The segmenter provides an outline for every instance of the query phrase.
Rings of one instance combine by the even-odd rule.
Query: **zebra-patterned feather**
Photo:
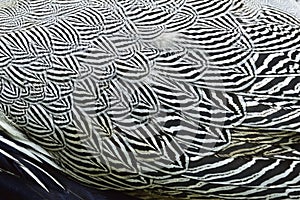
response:
[[[186,199],[216,198],[233,199],[254,199],[299,198],[299,160],[298,135],[300,128],[299,113],[300,19],[269,5],[262,4],[255,0],[174,0],[166,1],[130,0],[110,1],[94,0],[42,1],[17,0],[0,3],[0,111],[5,117],[4,123],[11,124],[23,132],[28,139],[47,151],[60,170],[85,184],[102,189],[127,190],[142,198],[147,194],[154,198],[166,199],[170,196]],[[14,160],[9,154],[2,152],[8,158]]]

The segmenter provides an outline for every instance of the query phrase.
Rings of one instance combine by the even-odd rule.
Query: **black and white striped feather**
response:
[[[105,0],[33,1],[19,0],[0,3],[0,110],[3,116],[3,127],[9,124],[22,132],[27,139],[44,151],[61,171],[87,185],[105,190],[109,189],[124,190],[141,198],[163,199],[171,196],[184,199],[220,198],[225,199],[268,199],[299,198],[300,164],[298,143],[300,126],[299,115],[300,19],[278,9],[256,1],[236,0],[176,0],[166,1],[130,0]],[[30,175],[25,165],[3,151],[3,155],[8,159],[13,160]],[[40,187],[48,187],[39,182]],[[18,136],[9,134],[13,138]]]

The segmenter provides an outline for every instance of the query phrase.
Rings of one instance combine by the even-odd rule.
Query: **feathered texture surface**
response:
[[[125,190],[145,198],[201,199],[207,198],[252,199],[300,198],[300,153],[299,149],[300,131],[300,20],[276,8],[261,4],[254,0],[101,0],[33,0],[10,0],[0,2],[0,109],[4,116],[4,122],[24,133],[29,140],[47,151],[51,160],[60,170],[87,185],[101,189]]]
[[[4,131],[0,130],[0,193],[1,199],[14,200],[21,200],[25,199],[36,200],[112,200],[116,199],[137,200],[133,197],[131,197],[120,192],[110,191],[101,191],[87,187],[69,178],[54,166],[50,165],[49,158],[43,153],[39,152],[28,142],[24,143],[24,139],[22,143],[5,136],[9,134]]]

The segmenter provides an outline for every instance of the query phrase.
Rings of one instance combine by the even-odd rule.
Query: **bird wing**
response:
[[[245,183],[253,184],[258,190],[251,190],[249,194],[263,191],[279,179],[262,178],[261,172],[272,168],[280,169],[281,158],[268,158],[273,153],[284,154],[286,147],[293,149],[295,134],[299,125],[298,115],[300,39],[300,22],[298,18],[268,6],[263,6],[255,1],[232,0],[198,1],[189,0],[155,1],[136,1],[132,0],[112,1],[90,1],[73,0],[69,1],[20,1],[1,5],[0,50],[1,65],[0,72],[0,107],[2,112],[33,141],[47,150],[58,160],[65,172],[83,182],[102,188],[132,189],[163,186],[183,190],[182,185],[189,185],[188,189],[203,192],[206,186],[222,185],[221,190],[226,190],[230,187],[241,189],[241,194],[247,194],[241,185]],[[289,160],[292,166],[298,167],[299,162],[286,156],[283,160]],[[242,175],[248,177],[237,182],[233,175]],[[248,174],[243,171],[254,167],[258,170]],[[268,143],[255,139],[257,135],[263,137]],[[271,142],[276,141],[280,148],[271,147]],[[290,138],[289,142],[282,142],[284,138]],[[280,177],[286,173],[279,170]]]

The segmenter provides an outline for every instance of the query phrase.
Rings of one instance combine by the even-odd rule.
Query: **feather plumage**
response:
[[[145,193],[155,196],[174,196],[181,198],[199,199],[206,195],[210,198],[246,199],[299,197],[299,151],[297,147],[300,122],[299,111],[300,20],[296,17],[257,1],[233,0],[196,1],[192,0],[153,1],[139,0],[106,1],[96,0],[44,1],[20,1],[7,1],[0,6],[0,108],[6,122],[16,127],[31,141],[45,150],[63,172],[84,183],[99,189],[112,189],[132,191],[141,196]]]

